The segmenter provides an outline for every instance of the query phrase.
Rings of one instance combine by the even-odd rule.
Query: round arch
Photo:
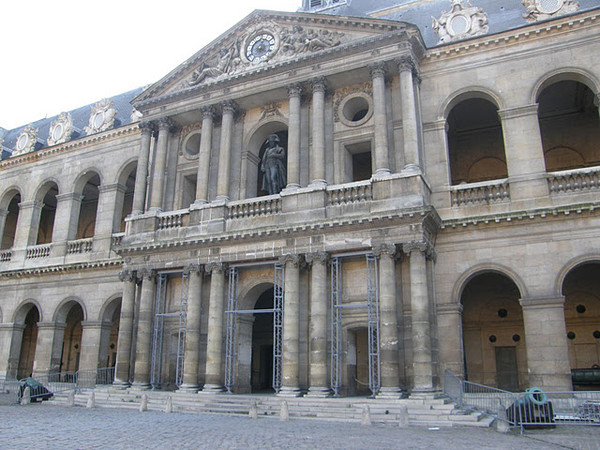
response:
[[[34,194],[33,199],[38,202],[43,202],[44,198],[48,192],[52,187],[55,187],[57,191],[57,196],[62,191],[59,180],[53,177],[51,177],[44,180],[39,186],[36,190]]]
[[[81,307],[83,314],[83,321],[88,320],[88,315],[83,301],[76,297],[67,297],[57,306],[53,315],[53,322],[58,323],[64,323],[70,310],[74,305],[78,305]]]
[[[30,298],[22,301],[15,309],[12,318],[12,323],[19,324],[24,324],[27,314],[29,313],[30,307],[36,307],[39,317],[39,321],[43,322],[44,318],[42,309],[38,301]]]
[[[459,103],[466,100],[477,98],[486,100],[490,102],[499,110],[504,109],[505,107],[505,103],[501,96],[492,90],[482,86],[472,86],[459,89],[451,94],[446,99],[441,105],[438,111],[438,120],[447,120],[448,116],[454,107]]]
[[[0,210],[4,210],[8,209],[9,205],[12,200],[16,195],[20,195],[23,202],[24,196],[23,192],[20,187],[16,186],[17,185],[13,185],[6,189],[0,198]]]
[[[509,279],[516,285],[520,295],[520,298],[527,298],[528,296],[527,290],[525,284],[519,276],[511,269],[503,265],[486,263],[474,266],[463,273],[457,280],[454,285],[452,292],[452,303],[456,304],[460,304],[463,291],[468,282],[477,276],[486,273],[493,272],[505,276]]]
[[[578,267],[590,263],[600,263],[600,254],[586,254],[574,258],[569,261],[562,267],[557,276],[555,283],[554,291],[557,296],[561,296],[564,294],[562,292],[565,280],[569,273]]]
[[[133,157],[124,162],[119,168],[117,174],[117,180],[116,178],[117,183],[123,186],[126,186],[129,177],[132,171],[137,170],[138,159],[137,157]]]
[[[73,184],[73,192],[78,193],[82,193],[86,184],[95,176],[97,176],[99,180],[99,186],[103,185],[103,177],[100,170],[93,167],[90,167],[78,175]]]
[[[537,103],[540,95],[544,89],[553,84],[560,81],[576,81],[585,85],[596,94],[600,93],[600,80],[588,71],[579,68],[571,67],[567,67],[563,68],[559,68],[545,74],[537,80],[530,93],[530,104],[534,104]]]
[[[273,275],[271,274],[262,273],[252,278],[252,279],[240,284],[238,288],[238,298],[241,299],[238,308],[246,310],[253,309],[256,302],[262,293],[269,288],[273,289]]]
[[[111,321],[114,314],[116,310],[120,308],[122,299],[122,293],[118,293],[112,295],[105,301],[100,309],[99,314],[97,318],[98,321]]]

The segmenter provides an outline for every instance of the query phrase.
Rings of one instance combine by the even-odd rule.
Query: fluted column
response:
[[[195,204],[205,204],[208,200],[209,177],[210,161],[210,157],[212,140],[214,116],[214,108],[210,106],[202,109],[202,116],[203,118],[200,144],[198,160],[198,167],[196,189],[196,195]]]
[[[310,155],[310,174],[312,186],[322,186],[326,184],[326,175],[325,168],[326,164],[325,151],[325,101],[326,85],[325,78],[322,77],[311,80],[312,92],[312,151]]]
[[[395,244],[383,244],[373,248],[373,254],[379,258],[379,277],[378,281],[379,289],[380,331],[380,360],[381,390],[377,396],[399,398],[399,344],[397,314],[396,277],[395,265],[396,249]]]
[[[385,63],[377,63],[369,66],[373,86],[374,128],[374,135],[375,147],[374,151],[375,157],[375,161],[374,174],[379,175],[389,174],[391,172],[389,168],[388,140],[387,123],[386,97],[385,78]]]
[[[302,89],[299,84],[288,86],[289,106],[289,116],[287,160],[287,189],[295,189],[300,187],[300,154],[301,102]]]
[[[137,273],[142,279],[142,284],[138,317],[137,337],[134,376],[134,381],[133,386],[138,388],[145,389],[150,387],[151,347],[151,342],[153,330],[153,305],[155,290],[155,273],[151,270],[145,269]]]
[[[214,262],[206,265],[205,268],[206,272],[211,274],[209,305],[209,313],[207,339],[206,365],[205,384],[202,391],[206,392],[222,392],[224,384],[222,365],[223,367],[223,324],[225,273],[225,268],[223,264]]]
[[[189,275],[188,284],[187,305],[186,336],[183,375],[183,383],[179,390],[195,392],[199,390],[198,379],[199,355],[201,316],[201,294],[202,274],[201,267],[195,264],[191,264],[185,268],[185,272]]]
[[[416,105],[414,92],[413,73],[415,66],[414,60],[408,56],[399,60],[398,64],[400,75],[400,88],[402,117],[403,137],[405,164],[404,171],[413,171],[420,170],[420,165],[418,143],[418,131]]]
[[[229,189],[231,158],[231,153],[234,118],[234,114],[236,109],[236,105],[234,101],[227,101],[222,103],[223,114],[222,118],[221,135],[218,172],[217,189],[217,196],[216,200],[225,201],[229,201]]]
[[[284,273],[284,298],[283,331],[282,374],[282,386],[278,395],[294,397],[301,395],[299,384],[299,299],[300,277],[300,267],[301,259],[300,255],[294,254],[288,254],[280,257],[279,264],[285,266]]]
[[[158,211],[162,210],[163,204],[164,187],[166,175],[165,175],[167,159],[168,145],[168,139],[173,123],[170,118],[163,118],[158,121],[158,136],[155,157],[155,161],[152,182],[152,187],[150,203],[150,209],[154,211]]]
[[[310,253],[305,256],[307,262],[311,267],[310,313],[309,324],[309,396],[324,397],[329,394],[328,382],[327,359],[327,307],[328,303],[327,280],[327,270],[328,256],[327,252],[320,252]]]
[[[140,152],[136,170],[136,175],[132,208],[132,215],[137,215],[142,214],[145,210],[145,205],[148,176],[148,167],[152,134],[154,129],[152,122],[141,122],[139,126],[141,130],[140,147]]]
[[[123,285],[117,346],[117,350],[114,385],[121,386],[129,385],[130,379],[130,368],[132,344],[134,317],[136,282],[135,272],[129,270],[125,270],[119,273],[119,278]]]
[[[429,317],[429,296],[427,278],[426,253],[434,251],[426,242],[412,242],[404,244],[403,250],[409,257],[410,293],[413,359],[413,372],[414,382],[413,393],[433,391],[433,375],[430,322]]]

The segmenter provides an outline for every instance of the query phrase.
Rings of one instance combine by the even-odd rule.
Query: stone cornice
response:
[[[117,260],[106,260],[83,263],[67,264],[23,269],[19,269],[4,271],[0,271],[0,278],[19,278],[38,275],[55,274],[59,273],[76,272],[84,270],[90,270],[108,268],[120,268],[123,262],[119,259]]]
[[[587,26],[594,25],[599,16],[598,10],[594,10],[565,16],[550,21],[538,22],[520,28],[502,32],[496,34],[477,37],[450,44],[437,46],[427,50],[424,57],[427,60],[440,59],[448,57],[461,57],[468,53],[479,52],[485,49],[493,49],[518,42],[519,43],[559,33],[566,27],[570,30]]]
[[[51,147],[46,147],[36,151],[9,158],[0,162],[0,171],[5,170],[13,166],[17,166],[37,161],[58,154],[67,153],[79,150],[81,147],[109,140],[114,138],[136,133],[139,131],[139,123],[135,123],[119,128],[113,129],[87,136]]]

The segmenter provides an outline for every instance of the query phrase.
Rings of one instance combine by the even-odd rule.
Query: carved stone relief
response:
[[[529,22],[533,22],[541,20],[544,20],[578,11],[579,5],[577,1],[573,0],[522,0],[522,4],[526,9],[526,13],[522,15]]]
[[[37,140],[38,134],[38,130],[30,124],[21,132],[18,138],[14,149],[12,155],[15,156],[27,153],[35,150],[36,143],[39,141]]]
[[[60,144],[69,141],[74,131],[72,118],[70,114],[66,112],[63,112],[50,124],[49,135],[46,143],[50,146]]]
[[[91,114],[89,120],[89,125],[85,129],[87,135],[89,135],[111,129],[114,125],[114,121],[116,114],[116,109],[115,109],[112,101],[107,99],[103,99],[91,107]]]
[[[450,0],[451,8],[449,12],[443,11],[439,19],[433,18],[433,30],[439,37],[438,44],[445,43],[485,34],[489,31],[487,14],[483,12],[482,8],[472,6],[468,0]]]

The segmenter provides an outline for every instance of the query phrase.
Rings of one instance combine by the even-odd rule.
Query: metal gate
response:
[[[381,386],[380,377],[379,315],[379,307],[377,261],[373,255],[369,253],[365,255],[367,271],[367,298],[365,303],[343,304],[342,299],[342,285],[341,258],[357,255],[345,255],[332,258],[331,271],[331,362],[331,387],[334,397],[338,397],[342,384],[343,343],[342,338],[342,318],[344,309],[367,309],[368,325],[369,382],[369,387],[374,397],[379,391]]]
[[[232,266],[229,271],[229,284],[226,317],[226,344],[225,367],[225,386],[228,393],[232,393],[235,384],[237,361],[237,316],[243,314],[273,314],[273,372],[272,387],[278,393],[282,384],[282,363],[283,341],[283,322],[284,290],[283,286],[284,274],[284,267],[278,264],[274,264],[274,299],[273,308],[267,309],[238,310],[238,269],[244,265]]]
[[[176,365],[175,384],[179,387],[183,384],[183,374],[186,336],[187,303],[188,287],[188,274],[181,272],[163,272],[158,274],[157,289],[156,291],[155,302],[154,324],[152,348],[150,383],[153,389],[160,389],[162,382],[162,356],[164,332],[164,321],[166,317],[177,317],[179,321],[178,326],[178,337],[176,361]],[[181,275],[181,283],[179,309],[177,312],[170,313],[166,312],[166,293],[169,276],[174,274]]]

